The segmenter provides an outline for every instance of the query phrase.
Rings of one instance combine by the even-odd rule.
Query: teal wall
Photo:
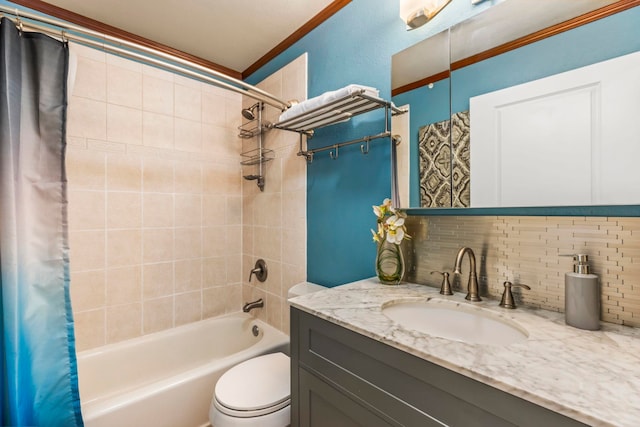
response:
[[[307,168],[307,262],[308,280],[328,286],[333,286],[374,275],[375,248],[369,229],[376,225],[371,206],[390,196],[390,162],[388,141],[372,142],[370,154],[361,155],[357,144],[341,150],[337,160],[331,160],[326,153],[319,153]],[[455,0],[428,24],[408,33],[399,17],[398,0],[353,0],[339,12],[247,79],[248,83],[257,83],[303,53],[308,51],[308,93],[309,97],[353,83],[377,87],[385,99],[390,99],[390,72],[392,55],[490,6],[492,1],[486,1],[475,7],[467,0]],[[350,122],[318,130],[309,144],[313,147],[320,147],[383,131],[383,114],[378,111],[355,118]]]

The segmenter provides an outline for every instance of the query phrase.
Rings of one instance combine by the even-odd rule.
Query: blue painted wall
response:
[[[385,139],[372,143],[370,153],[365,156],[360,154],[358,144],[341,150],[337,160],[331,160],[326,152],[318,154],[307,169],[307,259],[308,280],[329,286],[333,286],[374,275],[375,248],[369,229],[376,225],[371,206],[390,196],[390,155],[389,144]],[[392,55],[490,6],[493,1],[486,1],[475,7],[467,0],[455,0],[427,25],[408,33],[399,17],[398,0],[354,0],[339,12],[247,79],[248,83],[257,83],[303,53],[308,52],[309,75],[308,92],[310,97],[354,83],[377,87],[385,99],[390,99],[390,72]],[[378,111],[358,117],[350,122],[318,130],[310,144],[313,148],[353,139],[383,130],[383,114]]]

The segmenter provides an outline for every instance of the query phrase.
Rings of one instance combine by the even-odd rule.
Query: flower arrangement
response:
[[[377,232],[372,229],[373,241],[377,243],[381,243],[386,240],[389,243],[399,245],[405,238],[410,239],[411,237],[406,232],[405,221],[405,217],[404,213],[398,211],[393,207],[390,198],[385,198],[380,206],[372,206],[374,214],[377,216]]]

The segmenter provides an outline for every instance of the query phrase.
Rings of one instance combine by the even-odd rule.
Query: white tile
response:
[[[150,193],[148,192],[144,194],[143,207],[143,227],[174,227],[174,209],[173,205],[174,203],[172,194],[156,193]]]
[[[143,107],[145,111],[153,112],[173,116],[174,112],[174,85],[171,81],[153,76],[144,75],[143,80]]]
[[[305,53],[294,60],[283,68],[282,87],[282,95],[286,100],[295,99],[299,101],[306,100],[307,98],[307,54]]]
[[[279,98],[282,98],[282,70],[279,70],[266,78],[256,85],[257,87]]]
[[[67,135],[73,137],[79,137],[106,140],[107,116],[107,104],[103,102],[72,96],[68,108]]]
[[[132,71],[140,73],[142,72],[142,64],[133,60],[115,55],[116,54],[107,53],[106,57],[108,65],[113,65],[118,67],[125,68]]]
[[[109,142],[105,141],[89,139],[87,142],[87,149],[95,151],[101,151],[109,153],[126,153],[126,144]]]
[[[202,196],[199,194],[175,194],[174,210],[175,224],[178,227],[198,227],[202,225]]]
[[[226,127],[235,130],[242,124],[242,118],[241,114],[242,106],[242,99],[239,95],[238,97],[231,99],[227,98],[225,105],[225,115],[226,119],[224,125]]]
[[[240,161],[241,141],[237,136],[237,130],[230,130],[224,127],[206,124],[202,124],[202,149],[204,153],[213,154],[217,156],[230,157]]]
[[[174,135],[174,145],[177,150],[192,152],[202,152],[202,131],[200,122],[196,122],[184,119],[176,118],[175,120]]]
[[[107,84],[106,69],[106,63],[79,56],[76,77],[73,88],[73,95],[91,99],[98,101],[106,101],[106,88]]]
[[[68,191],[68,222],[70,230],[80,230],[105,229],[105,195],[103,191],[96,191],[74,190],[72,189]]]
[[[70,48],[72,52],[76,53],[79,57],[83,57],[89,59],[106,63],[106,55],[103,50],[86,46],[80,44],[75,42],[70,42]]]
[[[175,116],[181,118],[193,121],[198,121],[199,123],[202,119],[202,108],[201,91],[197,89],[176,84],[174,87],[175,99]]]
[[[280,228],[264,227],[255,227],[254,232],[254,246],[255,254],[258,256],[271,259],[277,261],[282,261],[281,253],[282,245],[282,237]]]
[[[142,68],[142,72],[144,76],[148,76],[172,82],[174,81],[174,73],[159,68],[154,66],[143,64]]]
[[[138,109],[142,108],[142,77],[141,73],[124,68],[111,65],[107,65],[107,99],[109,103]]]
[[[87,139],[85,138],[81,138],[77,137],[67,136],[67,147],[69,148],[86,149],[87,147]]]
[[[120,142],[130,144],[142,144],[142,111],[137,109],[109,104],[107,106],[107,140],[111,142]]]
[[[200,91],[206,84],[192,78],[181,75],[176,73],[174,77],[174,80],[177,85],[185,86]]]
[[[226,98],[212,93],[202,93],[202,122],[204,123],[222,126],[226,126],[226,105],[228,101]],[[237,115],[241,115],[239,108],[236,112]]]
[[[174,117],[145,111],[143,114],[143,145],[148,146],[168,149],[172,149],[174,145]]]
[[[68,148],[66,156],[66,169],[69,189],[76,189],[97,190],[104,191],[105,187],[106,169],[106,162],[105,153],[89,150]]]

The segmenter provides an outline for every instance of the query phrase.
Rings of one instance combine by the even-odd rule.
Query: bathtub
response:
[[[278,330],[244,313],[236,313],[198,322],[91,350],[81,352],[77,354],[80,395],[85,427],[195,427],[208,425],[208,413],[215,383],[224,372],[240,362],[258,355],[281,351],[288,354],[289,338]],[[253,336],[252,328],[258,326],[258,337]]]

